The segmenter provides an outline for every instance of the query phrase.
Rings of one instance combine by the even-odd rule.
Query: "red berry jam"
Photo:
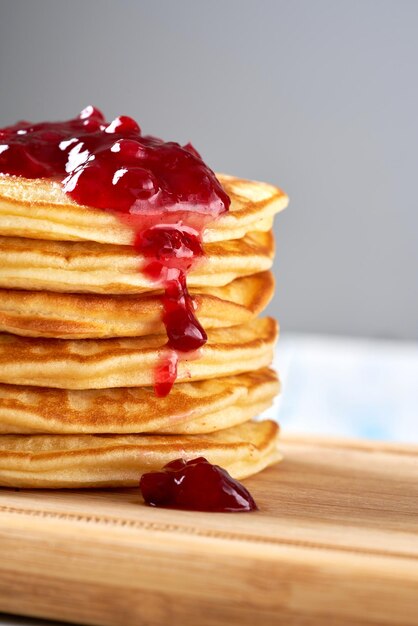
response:
[[[165,142],[155,137],[142,135],[138,124],[131,117],[119,116],[109,124],[98,109],[88,106],[77,118],[63,122],[45,122],[34,124],[23,121],[0,130],[0,173],[31,178],[52,178],[60,180],[66,193],[80,204],[112,212],[131,225],[135,232],[134,248],[147,259],[142,270],[157,286],[163,288],[164,322],[168,337],[167,349],[155,374],[155,387],[157,395],[166,395],[175,381],[178,361],[182,354],[194,352],[204,345],[208,337],[195,316],[193,301],[187,290],[186,276],[203,254],[202,235],[205,226],[229,209],[230,201],[214,174],[203,161],[191,144],[182,146],[174,142]]]
[[[225,469],[209,463],[203,456],[187,462],[183,459],[173,461],[164,466],[162,471],[143,474],[140,481],[140,488],[145,502],[151,506],[209,512],[240,512],[257,510],[257,505],[248,490],[239,482],[231,477]]]

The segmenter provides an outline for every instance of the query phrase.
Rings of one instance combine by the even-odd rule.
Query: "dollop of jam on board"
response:
[[[238,481],[232,478],[226,470],[210,463],[203,456],[189,461],[178,459],[166,464],[161,471],[143,474],[140,481],[140,488],[145,502],[151,506],[207,512],[241,512],[257,510],[257,505],[248,490]]]
[[[195,316],[194,304],[187,288],[187,274],[203,256],[202,235],[206,226],[229,209],[230,200],[213,173],[190,143],[184,146],[174,142],[165,142],[153,136],[144,136],[135,120],[127,116],[120,116],[108,123],[98,109],[88,105],[77,118],[62,122],[45,122],[34,124],[24,121],[0,130],[0,173],[31,178],[51,178],[60,180],[64,190],[76,203],[112,212],[133,228],[135,235],[133,244],[137,252],[146,258],[142,270],[153,282],[157,288],[162,288],[163,318],[168,338],[167,345],[155,374],[155,391],[158,396],[167,395],[176,379],[178,359],[185,355],[190,358],[206,343],[207,335]]]

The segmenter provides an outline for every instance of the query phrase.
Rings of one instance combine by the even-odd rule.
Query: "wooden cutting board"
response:
[[[152,509],[143,505],[138,491],[48,492],[0,490],[0,611],[92,624],[116,626],[168,626],[271,625],[418,625],[418,448],[369,443],[299,439],[284,439],[285,462],[246,482],[261,508],[256,514],[206,514]]]

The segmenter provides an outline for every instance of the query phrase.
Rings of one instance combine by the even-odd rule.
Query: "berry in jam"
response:
[[[140,481],[140,489],[146,503],[152,506],[210,512],[237,512],[257,510],[257,505],[248,490],[238,481],[232,478],[227,471],[219,466],[210,464],[203,456],[189,461],[182,459],[175,460],[165,465],[161,471],[143,474]]]
[[[208,339],[196,317],[192,299],[187,290],[186,276],[203,254],[202,235],[205,226],[229,209],[230,201],[213,172],[206,165],[190,143],[182,147],[176,142],[165,142],[155,137],[142,135],[139,125],[129,116],[120,116],[108,123],[99,109],[89,106],[75,119],[62,122],[46,122],[35,124],[24,121],[0,130],[0,174],[16,175],[28,178],[51,178],[60,180],[65,192],[79,204],[97,208],[114,213],[123,221],[129,223],[135,232],[134,247],[147,260],[141,270],[164,292],[162,299],[164,311],[163,319],[168,335],[167,348],[155,373],[155,387],[157,395],[166,395],[175,381],[178,361],[182,354],[197,351]]]

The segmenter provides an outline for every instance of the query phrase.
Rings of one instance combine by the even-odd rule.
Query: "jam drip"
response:
[[[160,397],[168,394],[176,379],[178,361],[182,353],[194,352],[203,346],[207,340],[207,335],[197,319],[194,310],[194,303],[187,289],[186,276],[189,270],[203,254],[203,248],[198,231],[181,225],[175,226],[157,226],[138,232],[135,245],[145,257],[146,261],[142,271],[158,284],[163,285],[164,293],[162,297],[163,311],[163,320],[168,337],[167,348],[155,373],[155,393]]]
[[[187,462],[183,459],[173,461],[164,466],[162,471],[143,474],[140,481],[140,489],[146,503],[152,506],[210,512],[236,512],[257,510],[257,505],[248,490],[239,482],[231,477],[227,471],[216,465],[212,465],[203,456]]]
[[[208,168],[191,144],[182,146],[174,142],[165,142],[153,136],[143,136],[137,123],[131,117],[119,116],[109,124],[98,109],[88,106],[77,118],[62,122],[46,122],[35,124],[24,121],[0,130],[0,173],[31,178],[52,178],[61,180],[65,192],[79,204],[97,208],[114,213],[125,223],[129,223],[135,233],[133,245],[138,253],[146,258],[141,270],[162,290],[163,318],[168,338],[167,346],[155,373],[155,387],[157,395],[167,395],[176,379],[178,359],[183,355],[195,352],[207,341],[206,334],[196,318],[192,299],[187,288],[187,274],[203,255],[202,234],[207,223],[214,220],[229,209],[230,202],[212,170]]]

